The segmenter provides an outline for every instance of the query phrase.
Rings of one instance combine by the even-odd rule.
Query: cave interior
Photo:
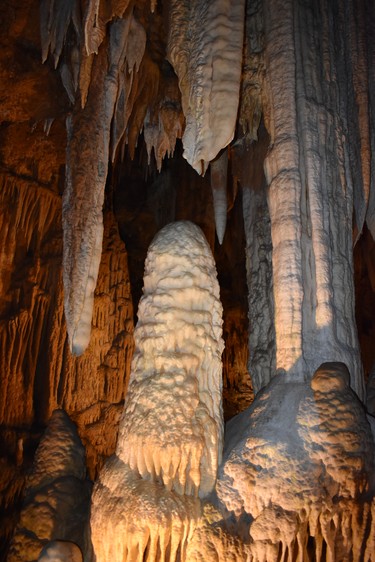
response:
[[[0,362],[0,559],[9,562],[64,561],[107,562],[242,560],[265,562],[375,561],[375,118],[375,7],[371,0],[208,0],[26,0],[3,0],[0,7]],[[145,417],[145,435],[136,433],[137,386],[142,380],[137,361],[145,360],[154,341],[143,343],[141,302],[156,306],[144,287],[145,259],[154,260],[150,245],[162,228],[176,221],[189,221],[200,227],[216,271],[222,310],[222,335],[214,342],[222,365],[212,376],[206,354],[199,369],[209,372],[195,399],[210,412],[204,436],[198,412],[192,408],[191,442],[186,439],[191,475],[196,458],[199,477],[191,487],[168,476],[168,470],[147,459],[147,435],[157,430]],[[150,381],[144,392],[158,416],[170,407]],[[159,445],[173,459],[180,449],[171,439]],[[185,322],[171,306],[171,322]],[[190,329],[197,342],[201,336],[192,319]],[[216,305],[216,281],[212,281],[212,310]],[[156,452],[162,430],[152,438]],[[190,436],[187,425],[175,429]]]

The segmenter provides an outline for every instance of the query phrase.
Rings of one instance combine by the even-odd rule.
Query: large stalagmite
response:
[[[135,332],[136,347],[127,397],[121,422],[116,455],[106,464],[93,493],[91,523],[93,544],[97,561],[104,562],[114,555],[130,560],[143,560],[144,555],[151,562],[155,559],[157,549],[170,560],[174,560],[178,549],[183,561],[185,548],[199,514],[199,497],[205,497],[213,490],[223,442],[223,427],[221,405],[222,312],[215,266],[210,249],[199,228],[189,222],[177,222],[164,227],[151,244],[146,261],[143,294],[138,311],[139,319]]]

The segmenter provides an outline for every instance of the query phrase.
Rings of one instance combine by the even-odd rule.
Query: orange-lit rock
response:
[[[73,541],[77,543],[86,554],[90,552],[88,537],[88,523],[90,484],[86,479],[85,452],[74,425],[63,410],[55,410],[52,415],[35,455],[32,469],[27,481],[20,519],[12,540],[8,557],[9,562],[24,562],[36,560],[42,548],[47,542],[55,539]]]

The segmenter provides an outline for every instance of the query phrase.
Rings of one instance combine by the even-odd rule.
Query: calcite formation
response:
[[[119,72],[133,72],[133,67],[138,67],[143,56],[145,45],[145,36],[143,28],[137,29],[132,15],[113,23],[109,40],[108,55],[104,48],[93,64],[93,83],[85,108],[77,110],[73,117],[67,121],[68,140],[67,155],[66,183],[63,198],[64,255],[63,260],[64,292],[64,307],[71,350],[74,355],[81,355],[88,346],[90,338],[94,296],[102,250],[103,230],[103,212],[104,192],[108,167],[111,124],[117,97],[121,92]],[[96,123],[94,131],[92,123]]]
[[[216,255],[230,343],[224,361],[229,416],[245,405],[238,390],[249,387],[245,365],[246,313],[249,319],[248,366],[257,399],[252,409],[229,424],[226,451],[216,492],[214,482],[221,449],[220,385],[212,382],[206,359],[219,341],[206,332],[212,301],[199,297],[209,308],[185,311],[185,295],[175,308],[164,294],[144,295],[139,317],[151,311],[159,319],[139,326],[140,343],[116,457],[105,466],[94,497],[96,538],[103,520],[116,541],[97,543],[102,558],[154,559],[163,551],[167,557],[193,560],[371,560],[375,551],[373,465],[372,416],[366,416],[353,390],[374,414],[373,379],[374,346],[375,120],[375,4],[370,0],[315,1],[273,0],[234,1],[62,0],[3,1],[0,6],[0,209],[0,430],[0,559],[15,526],[25,479],[44,426],[55,408],[64,408],[76,424],[84,444],[91,479],[113,451],[127,387],[132,343],[132,308],[125,250],[118,233],[115,215],[123,237],[133,248],[133,265],[141,270],[145,253],[138,252],[162,226],[173,220],[190,219],[202,226]],[[26,535],[21,549],[37,557],[33,535]],[[367,400],[355,322],[359,328],[367,385]],[[124,503],[148,523],[123,516]],[[210,178],[199,177],[210,165],[213,196],[206,197]],[[188,350],[181,351],[187,331],[195,334]],[[350,379],[342,365],[319,365],[324,361],[342,361],[349,367]],[[246,262],[248,288],[247,311],[243,291]],[[28,506],[21,522],[36,518]],[[175,281],[174,271],[165,270],[162,278]],[[60,264],[64,242],[64,290]],[[67,340],[63,308],[64,297],[70,345]],[[160,416],[150,405],[165,404]],[[182,150],[192,167],[188,172],[182,158]],[[198,377],[196,366],[201,360],[204,367]],[[207,357],[195,352],[203,344]],[[183,278],[191,281],[190,264]],[[51,513],[46,501],[39,509]],[[128,542],[116,542],[125,532]],[[160,336],[161,323],[170,323]]]
[[[227,217],[227,181],[228,159],[228,150],[224,150],[222,154],[216,159],[211,162],[210,172],[211,186],[213,198],[216,231],[219,243],[222,244],[225,233]]]
[[[56,539],[76,542],[85,551],[89,552],[87,529],[90,492],[90,484],[86,479],[85,452],[74,425],[63,410],[54,410],[45,433],[37,449],[32,470],[27,482],[20,520],[12,540],[8,557],[9,562],[20,562],[35,561],[46,542]],[[46,557],[42,560],[50,559]]]
[[[186,125],[183,137],[184,155],[187,160],[198,173],[204,173],[210,161],[214,159],[222,148],[228,145],[233,138],[239,102],[244,25],[244,9],[245,5],[243,1],[217,0],[206,3],[195,1],[172,1],[170,8],[170,26],[168,44],[168,56],[179,79],[183,110],[186,120]]]
[[[94,489],[91,520],[92,536],[96,559],[103,562],[113,555],[130,560],[155,560],[157,550],[169,560],[174,560],[179,549],[181,560],[185,559],[185,548],[200,512],[199,497],[206,497],[214,488],[223,442],[223,427],[221,405],[221,393],[222,313],[215,267],[209,247],[198,227],[189,222],[177,222],[164,227],[151,244],[146,261],[143,293],[138,312],[139,318],[135,332],[136,346],[128,392],[120,425],[116,456],[105,466]]]
[[[356,200],[354,196],[355,182],[363,183],[358,156],[345,141],[352,112],[352,100],[348,94],[344,68],[347,63],[342,43],[346,24],[344,12],[340,12],[338,21],[331,3],[325,3],[321,11],[317,6],[272,0],[264,3],[265,48],[264,53],[265,68],[264,109],[265,124],[270,135],[270,146],[265,162],[272,241],[272,261],[276,342],[276,368],[284,370],[297,380],[301,380],[305,373],[314,371],[322,360],[344,361],[350,369],[352,387],[363,400],[364,389],[355,323],[352,248],[353,242],[352,221]],[[333,19],[342,33],[334,34],[332,26]],[[322,41],[326,47],[321,51]]]
[[[38,558],[38,562],[83,562],[82,552],[78,546],[74,543],[67,541],[55,540],[57,541],[51,541],[44,546]]]
[[[228,423],[224,456],[217,483],[217,493],[223,507],[235,516],[239,525],[247,525],[252,560],[270,562],[280,560],[373,560],[374,513],[373,509],[374,481],[374,437],[363,406],[349,385],[349,372],[343,363],[325,363],[318,368],[309,383],[291,383],[276,377],[259,393],[251,407]]]

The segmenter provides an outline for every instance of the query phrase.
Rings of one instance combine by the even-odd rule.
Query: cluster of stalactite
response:
[[[150,15],[155,6],[141,3],[115,2],[108,8],[103,3],[89,2],[81,15],[81,2],[64,3],[44,1],[41,8],[41,29],[43,60],[50,52],[59,67],[64,86],[74,107],[72,114],[67,120],[67,173],[63,201],[65,310],[71,351],[80,356],[87,347],[90,338],[93,298],[100,262],[102,238],[102,211],[109,159],[115,160],[121,145],[128,144],[132,155],[142,130],[150,159],[152,148],[159,170],[163,156],[173,154],[176,139],[182,136],[185,157],[199,173],[204,173],[212,160],[212,184],[218,237],[221,244],[225,231],[226,217],[227,151],[216,161],[219,151],[234,138],[239,99],[244,22],[244,2],[216,0],[205,6],[201,2],[171,3],[168,15],[168,44],[164,45],[164,57],[156,52],[163,47],[160,30],[162,14]],[[173,72],[166,56],[173,65]]]

